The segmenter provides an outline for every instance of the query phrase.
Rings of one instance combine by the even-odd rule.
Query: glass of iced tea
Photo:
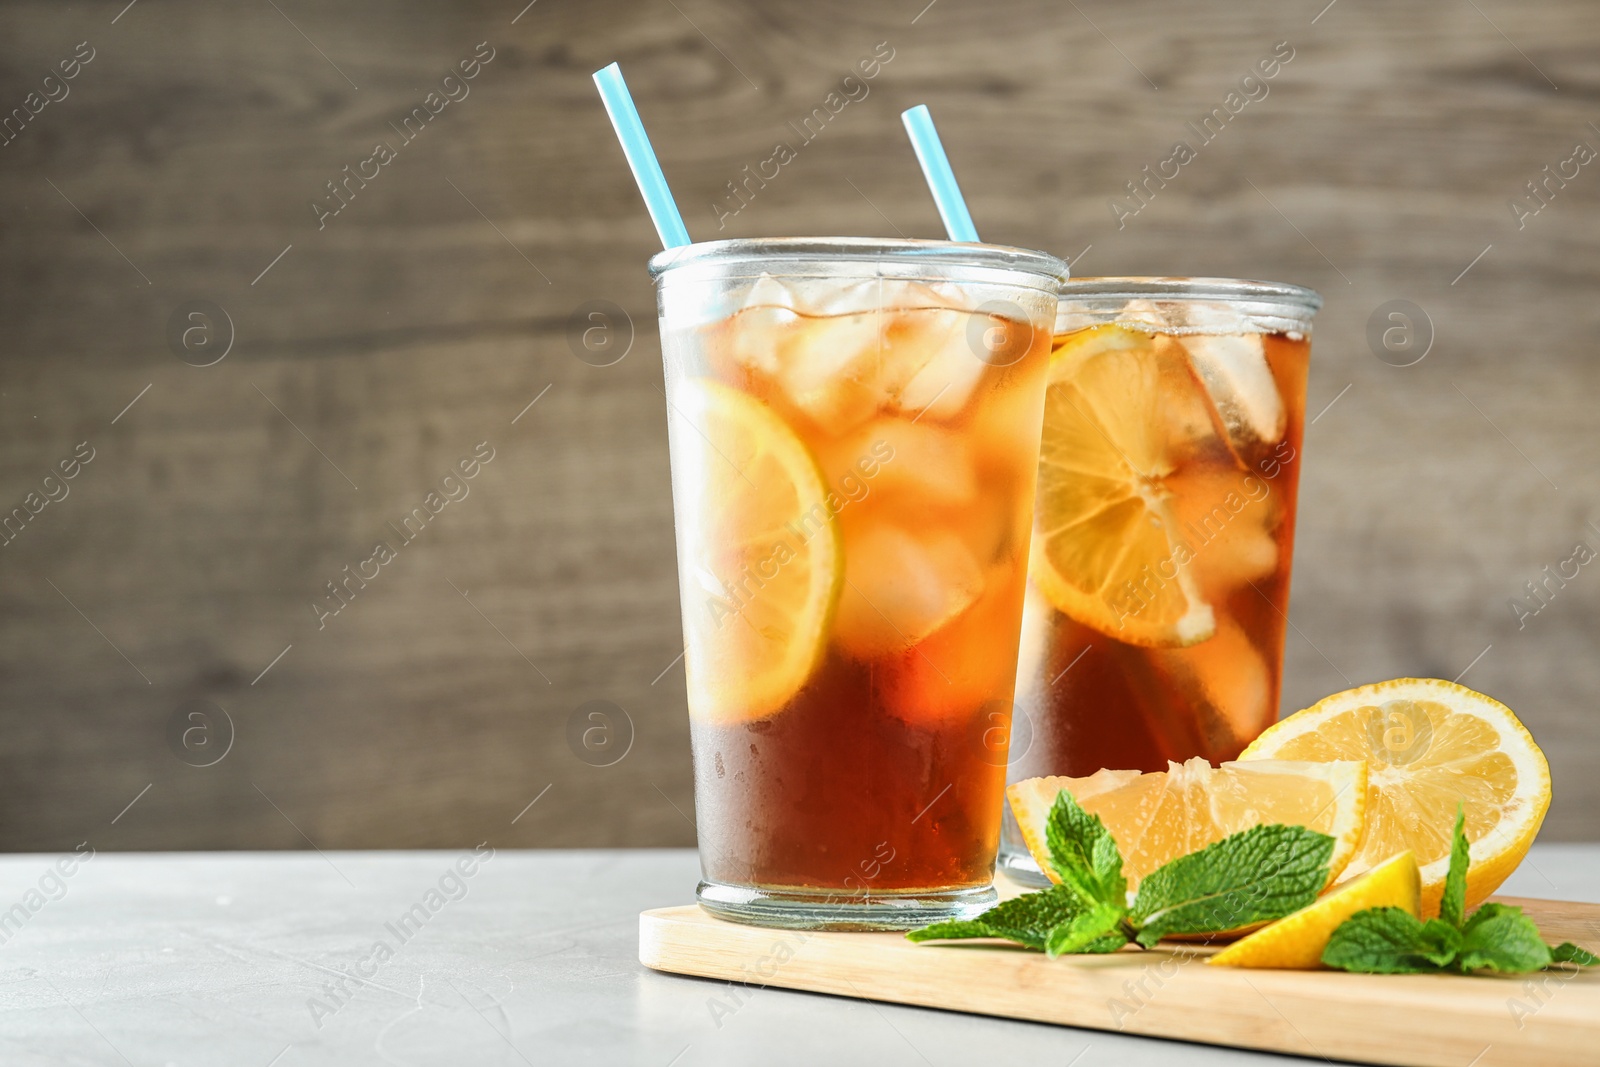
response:
[[[901,928],[977,912],[995,900],[993,884],[1045,383],[1062,262],[1041,252],[941,242],[795,238],[704,243],[664,252],[650,261],[658,290],[702,880],[697,899],[718,916],[756,924],[804,928]]]
[[[1086,278],[1063,284],[1049,369],[1036,511],[1016,694],[1018,722],[1011,780],[1043,775],[1088,776],[1101,769],[1165,770],[1169,761],[1232,759],[1277,717],[1287,612],[1311,322],[1322,301],[1316,292],[1290,285],[1225,279]],[[1046,884],[1006,812],[1000,864],[1024,883]]]

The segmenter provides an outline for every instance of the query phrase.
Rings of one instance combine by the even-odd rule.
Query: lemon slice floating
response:
[[[1159,360],[1157,346],[1171,340],[1110,324],[1080,332],[1052,354],[1049,370],[1030,574],[1053,606],[1078,622],[1126,642],[1147,647],[1183,647],[1208,639],[1215,631],[1215,615],[1181,556],[1171,492],[1163,482],[1178,466],[1173,432],[1205,416],[1203,389],[1186,361]]]
[[[676,514],[686,643],[685,662],[690,712],[697,719],[723,724],[760,719],[780,709],[808,681],[822,653],[842,579],[842,556],[836,519],[826,508],[827,488],[817,463],[804,444],[780,418],[758,400],[712,381],[697,378],[675,388],[671,410]]]
[[[1366,836],[1345,874],[1355,876],[1409,848],[1420,865],[1422,918],[1436,916],[1446,874],[1457,804],[1465,806],[1465,833],[1471,844],[1465,903],[1469,912],[1498,888],[1522,860],[1537,833],[1551,799],[1551,784],[1547,760],[1522,724],[1504,704],[1455,683],[1434,679],[1396,679],[1334,694],[1268,728],[1243,753],[1240,760],[1368,760],[1369,772]]]
[[[1333,836],[1336,842],[1330,861],[1329,882],[1339,875],[1355,853],[1362,835],[1367,797],[1367,767],[1362,761],[1224,763],[1215,768],[1199,757],[1161,772],[1103,770],[1084,778],[1046,777],[1023,780],[1008,787],[1007,795],[1029,852],[1054,881],[1046,839],[1047,816],[1058,792],[1064,789],[1087,811],[1099,816],[1121,849],[1130,893],[1144,877],[1167,862],[1252,826],[1268,823],[1299,825]]]

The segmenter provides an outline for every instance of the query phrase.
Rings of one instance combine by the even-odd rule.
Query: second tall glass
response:
[[[1051,328],[1065,265],[1049,255],[993,246],[844,239],[722,241],[670,250],[651,261],[658,284],[702,880],[697,898],[713,914],[766,926],[901,928],[977,912],[996,899],[992,886]]]
[[[1011,779],[1043,775],[1088,776],[1103,768],[1154,771],[1197,756],[1213,762],[1234,759],[1277,715],[1288,601],[1311,324],[1322,298],[1297,286],[1223,279],[1105,278],[1071,280],[1062,289],[1050,368],[1034,537],[1016,699],[1032,730],[1017,728]],[[1008,812],[1000,865],[1023,882],[1044,883]]]

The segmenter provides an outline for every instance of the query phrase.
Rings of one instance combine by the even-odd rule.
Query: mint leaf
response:
[[[1534,923],[1516,906],[1490,902],[1478,909],[1459,931],[1444,919],[1429,919],[1425,924],[1401,909],[1392,907],[1371,909],[1354,914],[1335,930],[1321,958],[1327,966],[1363,973],[1433,973],[1447,969],[1468,974],[1483,971],[1511,974],[1532,972],[1561,961],[1585,966],[1600,963],[1600,958],[1569,942],[1553,948],[1544,944]]]
[[[1103,903],[1051,929],[1045,944],[1045,950],[1050,958],[1087,951],[1093,945],[1100,945],[1115,940],[1117,948],[1128,941],[1126,934],[1120,931],[1120,923],[1127,913],[1126,906]],[[1106,947],[1098,947],[1094,951],[1101,952],[1113,950]],[[1115,933],[1119,935],[1114,939],[1107,936]]]
[[[1460,928],[1464,936],[1469,936],[1479,926],[1493,919],[1506,914],[1523,915],[1521,907],[1490,901],[1480,906]]]
[[[1565,942],[1551,948],[1551,957],[1552,963],[1568,963],[1580,966],[1594,966],[1600,963],[1600,957],[1589,951],[1570,942]]]
[[[1123,908],[1126,904],[1126,885],[1121,854],[1115,841],[1099,817],[1085,811],[1066,790],[1060,790],[1047,820],[1046,837],[1052,867],[1065,885],[1073,888],[1086,904],[1107,904]]]
[[[1096,940],[1083,947],[1079,952],[1083,954],[1103,954],[1117,951],[1131,942],[1127,933],[1119,929]]]
[[[914,942],[976,938],[999,938],[1013,941],[1036,950],[1044,950],[1051,931],[1084,913],[1085,907],[1073,890],[1065,886],[1054,886],[1048,889],[1023,895],[1000,903],[974,919],[946,921],[908,932],[906,937]]]
[[[1449,867],[1441,900],[1439,918],[1458,929],[1463,927],[1465,901],[1466,874],[1470,863],[1469,847],[1464,831],[1464,805],[1458,805],[1458,811],[1454,825]]]
[[[1436,920],[1437,928],[1430,933],[1421,921],[1401,907],[1380,907],[1354,913],[1334,931],[1321,957],[1324,965],[1353,972],[1383,974],[1437,972],[1454,957],[1454,948],[1448,944],[1449,935],[1459,936],[1453,927]]]
[[[1535,923],[1523,913],[1520,907],[1490,902],[1478,909],[1462,929],[1462,946],[1455,966],[1463,972],[1487,970],[1505,973],[1525,973],[1549,966],[1553,953],[1544,942]]]
[[[946,940],[1000,937],[985,923],[978,920],[946,920],[907,932],[906,939],[916,942],[935,940]]]
[[[1054,886],[1047,889],[1022,895],[1000,903],[980,916],[979,920],[996,932],[995,936],[1006,938],[1036,949],[1043,949],[1050,930],[1082,913],[1085,907],[1066,886]]]
[[[1136,940],[1147,949],[1168,934],[1221,932],[1252,923],[1278,919],[1313,903],[1326,883],[1328,863],[1335,845],[1334,838],[1300,826],[1273,824],[1256,826],[1165,864],[1142,881],[1130,917],[1140,929]]]
[[[1420,934],[1412,950],[1421,958],[1439,967],[1449,966],[1456,958],[1462,946],[1463,936],[1455,927],[1438,918],[1432,918],[1422,923]]]

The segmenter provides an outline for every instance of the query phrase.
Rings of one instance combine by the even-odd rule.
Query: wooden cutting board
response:
[[[646,911],[640,916],[640,961],[667,972],[913,1005],[1330,1059],[1423,1067],[1529,1067],[1600,1063],[1600,969],[1562,968],[1522,977],[1388,976],[1218,968],[1202,963],[1210,948],[1185,946],[1052,960],[998,941],[915,945],[897,934],[787,931],[725,923],[692,905]],[[1600,905],[1497,897],[1524,907],[1551,943],[1570,940],[1594,949],[1600,942]]]

